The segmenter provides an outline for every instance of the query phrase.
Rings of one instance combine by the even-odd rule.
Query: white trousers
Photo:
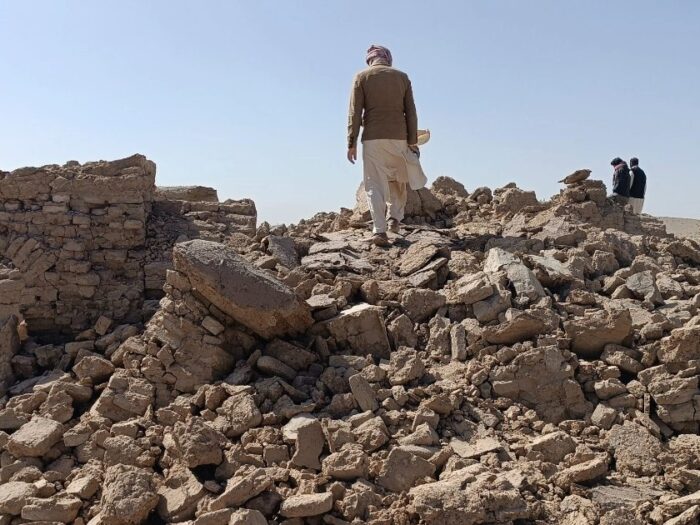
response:
[[[636,198],[630,197],[629,199],[629,203],[631,204],[633,211],[634,214],[641,214],[642,212],[643,207],[644,203],[644,198]]]
[[[408,155],[416,155],[409,149],[406,140],[382,139],[363,141],[363,172],[364,186],[373,223],[373,233],[385,233],[387,229],[387,211],[390,218],[400,221],[403,219],[407,197],[407,161]]]

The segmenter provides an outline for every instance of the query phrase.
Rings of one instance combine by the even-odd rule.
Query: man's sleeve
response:
[[[404,98],[404,110],[407,128],[407,141],[409,145],[416,145],[418,140],[417,137],[417,115],[413,95],[412,88],[410,80],[408,80],[408,84]]]
[[[359,78],[355,76],[351,92],[348,117],[348,135],[347,140],[349,149],[356,146],[360,130],[364,105],[364,92]]]
[[[634,180],[634,176],[635,176],[634,170],[629,170],[629,174],[630,178],[629,187],[631,188],[633,184]]]

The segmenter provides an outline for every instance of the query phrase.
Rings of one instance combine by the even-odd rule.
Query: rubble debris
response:
[[[0,521],[118,525],[169,523],[184,525],[355,523],[495,524],[500,523],[695,523],[700,513],[700,245],[668,235],[660,222],[646,215],[634,216],[606,198],[606,186],[582,169],[563,180],[566,186],[549,201],[509,183],[505,188],[468,190],[444,176],[429,189],[410,192],[402,231],[385,250],[368,243],[367,207],[320,214],[294,225],[257,224],[255,204],[248,199],[220,202],[212,188],[155,188],[155,165],[140,155],[116,161],[0,171],[0,450]]]

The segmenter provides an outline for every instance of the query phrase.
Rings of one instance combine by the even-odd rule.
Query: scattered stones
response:
[[[608,199],[602,182],[578,179],[547,202],[514,186],[468,192],[458,182],[442,177],[430,190],[410,191],[401,233],[386,250],[366,242],[368,230],[355,228],[355,220],[367,220],[366,209],[321,214],[295,225],[256,225],[255,205],[249,200],[218,202],[214,189],[155,191],[155,166],[140,155],[119,161],[0,171],[0,414],[0,521],[132,525],[154,522],[211,525],[282,523],[420,523],[446,525],[493,523],[693,523],[700,512],[700,401],[700,245],[668,236],[654,218],[630,215]]]

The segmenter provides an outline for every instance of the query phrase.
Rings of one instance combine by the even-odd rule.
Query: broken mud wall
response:
[[[143,296],[143,266],[147,216],[150,211],[155,178],[155,164],[139,154],[116,162],[68,163],[62,166],[52,165],[0,173],[0,317],[12,313],[22,315],[35,331],[76,331],[91,325],[102,314],[118,319],[130,319],[138,315]]]
[[[253,234],[256,227],[256,205],[249,200],[219,202],[215,190],[203,187],[155,188],[156,165],[141,154],[116,161],[81,163],[72,161],[63,165],[23,168],[9,172],[0,172],[0,319],[12,313],[25,319],[32,332],[57,332],[74,333],[93,325],[100,315],[126,322],[141,321],[143,300],[161,297],[167,269],[172,268],[172,248],[176,242],[201,238],[221,242],[236,233]]]
[[[175,243],[198,239],[220,242],[224,242],[236,235],[250,236],[255,234],[257,223],[257,214],[255,203],[249,199],[219,201],[215,189],[198,186],[194,187],[157,187],[147,227],[147,254],[144,268],[146,299],[157,299],[162,297],[167,271],[173,268],[172,249]]]

